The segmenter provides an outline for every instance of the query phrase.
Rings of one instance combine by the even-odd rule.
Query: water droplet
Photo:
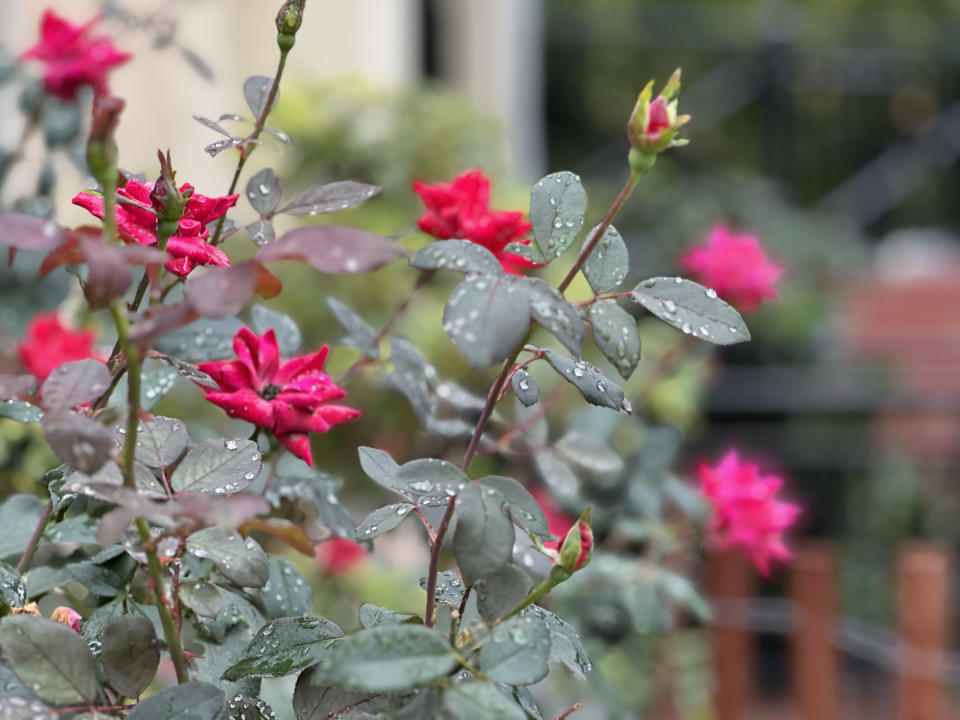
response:
[[[238,441],[233,439],[224,440],[224,447],[229,450],[236,450],[238,447]]]
[[[711,288],[706,288],[705,293],[708,297],[712,299],[716,299],[717,297],[717,292]]]

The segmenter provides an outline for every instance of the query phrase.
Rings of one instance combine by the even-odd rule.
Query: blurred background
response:
[[[289,193],[335,178],[382,184],[383,196],[335,220],[393,234],[411,232],[420,209],[409,183],[446,180],[473,166],[494,176],[494,206],[527,209],[529,185],[544,173],[567,168],[582,175],[591,203],[587,222],[597,222],[627,175],[625,121],[643,84],[683,67],[681,111],[691,113],[690,146],[664,154],[617,220],[633,260],[630,281],[678,272],[678,258],[720,221],[756,235],[785,271],[779,297],[748,317],[754,341],[717,352],[703,347],[662,369],[683,336],[659,323],[641,320],[644,360],[625,387],[645,428],[674,430],[684,443],[672,467],[692,484],[695,465],[736,447],[787,478],[788,495],[805,507],[794,543],[824,595],[836,668],[814,682],[812,696],[836,699],[814,710],[798,701],[796,633],[797,571],[786,567],[762,582],[729,558],[682,557],[677,567],[719,596],[713,628],[668,603],[666,620],[642,622],[638,608],[611,603],[608,618],[580,616],[579,626],[596,666],[589,690],[539,688],[545,709],[582,699],[584,718],[677,717],[960,717],[960,661],[952,653],[956,589],[950,566],[960,531],[960,302],[957,186],[960,143],[957,3],[932,0],[549,0],[310,0],[271,123],[292,137],[293,150],[268,138],[248,167],[275,166]],[[123,168],[154,176],[156,148],[171,148],[178,176],[209,196],[225,193],[236,162],[231,152],[210,159],[201,149],[217,137],[190,117],[244,111],[242,79],[275,71],[274,4],[262,0],[68,1],[33,3],[0,0],[0,43],[8,61],[35,41],[40,13],[48,5],[77,23],[101,12],[104,30],[135,57],[111,75],[112,92],[128,100],[118,134]],[[355,521],[381,500],[338,446],[362,442],[388,448],[399,458],[446,451],[425,433],[411,432],[411,411],[398,393],[384,394],[371,372],[349,389],[356,406],[379,408],[336,438],[320,438],[315,446],[345,479]],[[336,342],[340,332],[318,295],[339,295],[378,328],[415,281],[405,268],[385,268],[369,283],[290,268],[284,294],[269,305],[300,322],[307,347]],[[334,617],[343,590],[392,602],[423,558],[422,539],[411,526],[377,540],[377,555],[347,572],[318,577],[318,603]],[[69,199],[90,183],[54,130],[31,141],[3,189],[3,207],[24,207],[44,173],[56,178],[45,202],[63,224],[89,221]],[[442,284],[416,301],[397,326],[442,373],[483,392],[439,328],[440,303],[450,286]],[[30,426],[0,421],[3,489],[24,489],[52,462],[32,443]],[[22,81],[38,70],[27,66],[0,89],[0,147],[13,148],[22,129]],[[0,341],[9,350],[30,314],[13,302],[29,283],[9,275],[0,291]],[[196,391],[177,388],[156,411],[173,414],[198,401]],[[50,309],[67,297],[51,285],[31,294],[32,310]],[[253,252],[242,232],[226,245],[234,258]],[[331,363],[343,369],[357,357],[348,347],[334,350]],[[568,415],[577,399],[565,395],[557,407]],[[237,208],[238,222],[256,219],[250,207]],[[210,425],[223,429],[222,417],[206,409]],[[905,709],[904,698],[917,691],[917,707]],[[727,652],[718,669],[709,651]]]

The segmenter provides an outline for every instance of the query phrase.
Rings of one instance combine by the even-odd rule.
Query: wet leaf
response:
[[[418,616],[412,614],[396,612],[370,603],[365,603],[360,606],[358,613],[361,625],[365,628],[375,627],[382,625],[399,624],[415,619],[419,620]]]
[[[98,689],[94,659],[84,639],[72,629],[62,624],[30,615],[7,616],[0,625],[0,647],[17,677],[42,700],[65,705],[88,704],[96,698]]]
[[[209,559],[213,562],[219,572],[241,587],[262,587],[269,579],[269,569],[267,556],[257,543],[251,538],[244,539],[237,533],[228,533],[216,527],[209,527],[195,532],[187,538],[187,550],[197,557]]]
[[[160,661],[160,651],[153,623],[145,617],[122,616],[109,619],[104,626],[102,634],[101,660],[107,680],[123,697],[138,698],[151,682],[155,674]]]
[[[471,682],[464,682],[452,685],[444,689],[443,696],[444,708],[453,720],[486,720],[491,717],[500,720],[525,720],[525,714],[517,704],[497,689],[493,683],[478,680]]]
[[[509,506],[510,515],[518,526],[545,539],[552,538],[546,516],[536,499],[518,482],[508,477],[493,475],[482,478],[480,481],[483,486],[495,489]]]
[[[0,401],[0,417],[4,417],[17,422],[32,423],[37,423],[42,421],[44,414],[42,410],[38,407],[29,403],[11,399]]]
[[[8,607],[23,607],[26,601],[26,588],[20,574],[16,569],[0,561],[0,598]]]
[[[587,199],[579,177],[567,171],[562,171],[548,175],[537,182],[531,192],[530,217],[536,242],[546,257],[552,259],[561,255],[569,248],[578,234],[583,224]]]
[[[327,303],[339,323],[346,333],[341,342],[356,348],[369,357],[374,358],[379,357],[379,349],[375,333],[361,316],[335,297],[327,297]]]
[[[585,469],[597,473],[615,473],[623,470],[624,464],[620,456],[603,438],[575,430],[569,430],[555,445],[556,449],[567,459]]]
[[[551,365],[563,379],[577,387],[586,400],[592,404],[617,410],[623,409],[625,396],[622,388],[604,375],[594,366],[582,360],[576,360],[547,350],[546,356]]]
[[[175,470],[170,480],[172,489],[176,491],[186,490],[199,493],[221,495],[237,493],[249,487],[260,473],[262,466],[262,458],[257,443],[246,439],[212,439],[192,445]]]
[[[495,256],[486,248],[471,241],[458,239],[435,241],[418,250],[409,260],[409,266],[425,270],[448,269],[466,273],[475,273],[499,275],[503,274],[502,266]]]
[[[482,617],[487,620],[492,620],[502,617],[519,605],[528,595],[532,587],[532,582],[530,578],[523,570],[512,564],[507,564],[495,572],[477,581],[475,588],[477,595],[478,608]]]
[[[524,406],[529,407],[537,403],[539,396],[538,388],[532,376],[525,370],[521,369],[515,371],[511,379],[511,383],[515,394],[517,398]]]
[[[513,523],[503,510],[503,497],[492,488],[489,494],[480,485],[472,483],[461,491],[456,500],[456,512],[457,524],[453,541],[454,554],[465,581],[470,584],[500,569],[510,559],[515,537]]]
[[[272,310],[264,306],[256,305],[251,308],[252,328],[260,335],[264,334],[268,329],[274,329],[280,353],[285,356],[292,356],[299,348],[302,342],[302,335],[296,321],[290,316]]]
[[[269,579],[261,590],[262,604],[269,619],[309,615],[313,600],[313,589],[293,564],[283,558],[269,557]]]
[[[138,428],[135,458],[149,468],[164,468],[175,462],[183,453],[189,441],[187,430],[183,422],[175,418],[155,416],[150,420],[139,425]],[[117,431],[122,436],[126,431],[123,426],[118,426]]]
[[[9,497],[0,504],[0,527],[4,528],[0,536],[0,558],[6,558],[24,551],[44,509],[44,502],[34,494],[18,493]]]
[[[127,714],[127,720],[213,720],[220,712],[224,703],[224,691],[208,683],[193,682],[169,687],[162,690],[140,702]]]
[[[444,308],[443,327],[453,343],[461,352],[470,367],[474,369],[485,369],[509,357],[525,339],[529,329],[529,317],[530,301],[525,289],[515,277],[504,275],[468,275],[452,292]]]
[[[178,590],[178,596],[185,605],[198,615],[209,618],[216,618],[222,610],[223,604],[222,596],[214,584],[204,581],[188,581],[180,584]]]
[[[265,110],[271,87],[273,83],[273,79],[265,76],[251,76],[246,79],[243,84],[243,92],[246,102],[256,120]],[[279,93],[274,97],[274,106],[278,98]],[[273,107],[269,109],[272,111]]]
[[[245,193],[253,208],[262,216],[270,216],[279,204],[282,193],[282,183],[272,168],[264,168],[252,176],[247,183]]]
[[[168,334],[156,342],[156,349],[189,363],[197,363],[233,357],[232,340],[243,323],[234,318],[225,318],[220,320],[200,319]]]
[[[234,315],[240,311],[253,294],[259,278],[259,268],[255,262],[246,261],[223,268],[219,267],[208,270],[202,274],[193,274],[188,278],[184,287],[184,296],[187,303],[199,316],[207,318],[224,318]]]
[[[729,345],[750,340],[750,333],[740,314],[730,305],[718,297],[716,292],[697,283],[678,277],[655,277],[642,282],[635,287],[630,297],[656,316],[687,334],[718,345]]]
[[[362,203],[379,193],[383,189],[377,186],[351,181],[338,181],[314,187],[297,196],[278,211],[282,213],[296,215],[315,215],[349,208]]]
[[[75,469],[88,474],[94,473],[108,460],[114,444],[111,433],[102,425],[91,418],[70,412],[45,415],[43,422],[43,431],[55,455],[64,463]]]
[[[348,690],[359,690],[371,692],[398,692],[427,684],[445,676],[458,664],[445,637],[433,629],[411,624],[399,624],[374,627],[346,636],[334,644],[315,667],[312,682],[316,684],[342,687]]]
[[[614,227],[609,226],[602,237],[584,263],[583,272],[595,294],[614,291],[623,281],[629,271],[629,257],[627,248],[619,232]],[[596,226],[586,236],[591,238],[597,227]]]
[[[519,616],[510,619],[494,627],[480,651],[478,666],[493,680],[514,685],[530,685],[543,679],[548,674],[551,647],[550,632],[545,624],[532,617]]]
[[[287,617],[273,620],[262,627],[244,651],[240,660],[225,671],[222,677],[234,681],[246,676],[277,677],[297,672],[318,662],[337,639],[344,635],[339,627],[330,621],[312,617]]]
[[[269,219],[261,218],[246,226],[246,231],[255,244],[260,245],[266,245],[275,241],[276,237],[276,233],[272,223]]]
[[[636,320],[613,300],[601,300],[589,307],[589,318],[593,329],[594,339],[598,347],[607,359],[617,370],[622,377],[626,379],[630,377],[638,364],[641,352],[640,341],[636,326]]]
[[[543,280],[535,277],[524,277],[523,282],[529,296],[531,318],[555,336],[574,356],[579,356],[586,331],[582,318],[572,304],[564,298],[562,294]]]
[[[44,381],[41,390],[43,401],[49,411],[65,410],[83,404],[100,396],[111,384],[111,374],[104,363],[91,357],[81,360],[64,363],[55,368]]]
[[[255,257],[260,262],[288,259],[298,259],[306,262],[316,269],[329,274],[359,273],[373,271],[406,255],[406,250],[390,238],[358,229],[329,225],[313,225],[295,229],[286,233],[274,242],[259,249]]]
[[[53,221],[36,216],[14,213],[0,213],[0,245],[4,245],[14,248],[26,250],[45,250],[60,244],[63,240],[63,229]]]
[[[414,506],[409,503],[401,502],[379,508],[370,513],[356,529],[354,538],[359,541],[371,539],[396,528],[408,515]]]

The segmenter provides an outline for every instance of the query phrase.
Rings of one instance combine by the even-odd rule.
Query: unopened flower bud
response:
[[[175,181],[175,172],[172,167],[169,149],[165,155],[159,150],[158,155],[161,168],[161,172],[150,194],[150,198],[152,206],[157,215],[158,223],[171,223],[175,233],[177,223],[183,215],[185,200],[177,188]]]
[[[305,0],[286,0],[277,15],[276,22],[278,33],[278,44],[282,51],[286,52],[293,46],[296,34],[302,23]]]
[[[590,511],[588,507],[567,533],[561,545],[558,557],[550,574],[555,577],[555,581],[560,582],[587,565],[592,557],[593,547],[593,535],[590,525]]]
[[[81,631],[80,627],[81,615],[71,608],[64,606],[59,606],[54,611],[51,617],[52,620],[68,626],[79,633]]]
[[[91,128],[86,151],[86,158],[89,169],[98,182],[106,187],[116,171],[118,150],[114,137],[114,133],[119,120],[119,116],[125,105],[125,100],[107,95],[96,99],[94,103]]]
[[[677,115],[677,97],[679,93],[681,72],[678,68],[671,76],[660,95],[652,98],[653,80],[649,82],[640,94],[627,125],[627,133],[631,146],[629,160],[632,171],[639,175],[646,173],[652,166],[657,154],[668,148],[685,144],[689,141],[677,137],[680,127],[690,120],[690,115]]]

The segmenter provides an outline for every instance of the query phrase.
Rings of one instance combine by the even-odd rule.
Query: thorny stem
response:
[[[19,561],[16,567],[17,572],[22,575],[27,570],[51,515],[53,504],[52,496],[48,501],[44,511],[41,516],[24,552]]]
[[[440,524],[437,529],[432,548],[427,584],[427,598],[424,625],[432,628],[435,621],[435,599],[439,560],[444,538],[453,515],[456,496],[452,496],[449,500]],[[505,362],[499,375],[491,386],[483,409],[475,427],[474,431],[461,463],[461,469],[465,471],[475,453],[484,429],[492,413],[501,389],[510,373],[521,348],[518,348]]]
[[[421,273],[415,286],[394,310],[381,330],[372,338],[371,345],[376,346],[387,334],[421,289],[436,272],[429,270]],[[362,367],[370,363],[374,359],[364,354],[337,379],[336,383],[341,384],[347,381]]]
[[[455,645],[456,638],[466,606],[469,596],[474,587],[472,584],[466,587],[460,604],[458,610],[452,618],[451,623],[449,637],[451,645]]]
[[[576,702],[554,720],[565,720],[573,713],[582,708],[582,704],[580,702]]]
[[[568,287],[608,228],[635,186],[639,176],[631,172],[630,176],[611,206],[603,220],[595,229],[589,238],[584,244],[577,259],[557,288],[560,293],[564,292]]]
[[[243,168],[263,129],[267,118],[276,99],[282,74],[284,69],[289,48],[285,49],[281,48],[278,66],[265,104],[256,120],[255,126],[252,132],[238,148],[239,152],[239,160],[227,194],[229,196],[235,193]],[[219,243],[225,221],[226,215],[220,217],[210,244],[215,245]]]

